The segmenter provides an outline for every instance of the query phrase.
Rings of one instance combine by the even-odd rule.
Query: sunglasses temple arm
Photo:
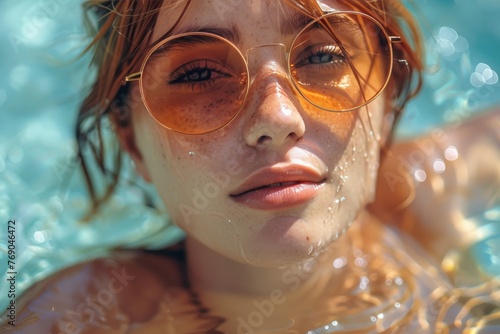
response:
[[[389,39],[391,43],[401,43],[402,41],[402,37],[400,36],[389,36]]]
[[[129,82],[136,81],[138,81],[141,77],[142,72],[135,72],[137,73],[133,73],[125,77],[123,81],[122,80],[122,85],[124,85]]]

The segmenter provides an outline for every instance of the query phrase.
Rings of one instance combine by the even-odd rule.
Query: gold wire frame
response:
[[[335,110],[335,112],[349,112],[360,108],[368,104],[378,97],[383,92],[387,85],[392,74],[394,57],[392,44],[401,43],[403,38],[400,36],[389,35],[384,27],[379,21],[367,14],[354,11],[338,11],[325,14],[310,22],[297,33],[290,45],[293,46],[301,35],[303,33],[313,25],[324,20],[327,18],[339,15],[357,15],[367,19],[374,23],[380,29],[388,43],[390,59],[386,78],[384,83],[375,95],[366,100],[361,105],[343,110]],[[246,75],[249,77],[248,60],[234,43],[221,36],[207,32],[187,32],[185,33],[173,35],[158,42],[147,54],[142,63],[140,71],[129,74],[123,80],[124,85],[129,82],[142,81],[142,74],[151,55],[165,44],[175,39],[187,36],[206,36],[222,40],[233,48],[241,57],[245,63]],[[163,126],[172,131],[185,134],[192,135],[208,134],[219,130],[231,122],[240,112],[247,98],[250,83],[247,79],[243,101],[238,109],[230,120],[218,127],[214,129],[200,133],[194,133],[194,134],[182,132],[171,128],[158,121],[151,111],[145,98],[142,83],[140,83],[140,91],[143,102],[151,116]],[[274,43],[255,46],[246,50],[246,54],[251,49],[268,46],[285,46],[287,65],[287,76],[296,91],[309,103],[319,109],[331,112],[329,109],[313,102],[304,94],[295,81],[291,79],[291,68],[292,66],[290,57],[291,47],[287,50],[285,45],[281,43]]]

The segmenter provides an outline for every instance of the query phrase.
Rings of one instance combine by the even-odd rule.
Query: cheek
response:
[[[345,230],[373,198],[379,162],[380,142],[384,104],[382,99],[377,99],[367,108],[363,108],[356,112],[341,115],[341,117],[331,116],[324,117],[336,122],[334,126],[337,139],[333,141],[334,136],[329,137],[332,146],[336,145],[333,150],[327,149],[324,159],[330,167],[329,192],[318,201],[318,207],[313,209],[321,213],[324,224],[317,229],[317,235],[321,236],[320,242],[334,239]],[[321,227],[326,229],[320,234]]]
[[[186,178],[185,172],[188,165],[189,156],[189,149],[185,148],[171,140],[168,131],[156,122],[152,118],[144,108],[142,108],[134,111],[133,123],[136,142],[142,157],[142,162],[145,166],[150,176],[152,181],[163,200],[169,212],[179,204],[177,201],[182,199],[189,188],[189,178]],[[179,186],[184,183],[184,187]]]
[[[353,131],[351,138],[343,156],[342,161],[339,165],[341,180],[347,176],[349,180],[351,190],[358,194],[358,198],[362,207],[372,201],[374,196],[376,179],[378,172],[383,119],[384,111],[384,102],[383,98],[379,98],[371,103],[368,108],[364,108],[359,111],[359,118]],[[343,178],[341,174],[345,174]]]
[[[181,227],[186,224],[187,218],[192,218],[193,212],[198,212],[205,209],[210,205],[216,205],[218,200],[226,189],[227,183],[227,174],[235,171],[238,166],[231,165],[231,149],[223,147],[223,140],[212,139],[208,136],[185,136],[174,133],[164,128],[151,118],[146,110],[138,110],[134,123],[137,143],[150,176],[168,211],[173,221]]]

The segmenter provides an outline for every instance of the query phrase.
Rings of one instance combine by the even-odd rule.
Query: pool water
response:
[[[419,254],[420,249],[373,220],[352,226],[352,232],[342,237],[348,239],[349,251],[342,253],[335,250],[313,257],[299,266],[280,269],[280,276],[285,284],[278,289],[270,285],[268,293],[248,295],[190,290],[185,288],[181,277],[175,277],[182,269],[180,253],[164,253],[160,256],[151,253],[130,255],[114,253],[113,259],[103,259],[83,266],[79,274],[60,274],[55,284],[48,283],[49,294],[39,294],[37,300],[18,320],[17,333],[49,332],[84,333],[311,333],[498,333],[500,326],[499,294],[500,281],[490,280],[474,281],[472,285],[453,286],[445,276]],[[54,327],[44,327],[29,319],[37,316],[49,318],[55,314],[58,319]],[[317,270],[322,271],[319,279],[309,280]],[[466,275],[476,276],[478,272],[470,271]]]
[[[182,231],[167,223],[168,217],[152,189],[132,176],[132,165],[126,165],[126,179],[102,215],[87,225],[81,225],[78,219],[85,210],[86,196],[75,156],[75,144],[72,138],[75,111],[82,98],[81,92],[92,83],[92,72],[87,69],[88,58],[75,60],[86,39],[80,17],[79,1],[35,1],[0,2],[0,24],[3,37],[0,41],[0,142],[0,224],[3,232],[9,220],[16,219],[17,275],[16,287],[18,295],[34,283],[71,264],[107,255],[111,247],[159,249],[183,239]],[[500,68],[500,21],[500,6],[497,0],[456,0],[430,1],[424,0],[415,2],[429,22],[425,29],[429,54],[426,84],[420,97],[409,105],[397,133],[398,138],[411,137],[442,124],[458,124],[468,117],[500,102],[498,75]],[[308,324],[312,333],[321,333],[360,326],[369,331],[391,329],[385,320],[378,318],[378,314],[401,316],[392,306],[408,304],[407,313],[415,306],[403,289],[420,284],[433,294],[426,312],[435,313],[414,315],[424,322],[432,318],[442,333],[465,331],[467,327],[471,333],[499,333],[500,291],[497,280],[500,275],[500,210],[497,198],[496,207],[472,217],[464,217],[464,222],[477,226],[476,234],[465,248],[450,250],[441,265],[448,278],[443,279],[443,291],[438,288],[442,283],[429,282],[429,276],[411,271],[401,277],[403,285],[384,285],[386,281],[362,281],[367,272],[359,272],[352,279],[360,284],[351,286],[353,293],[360,293],[360,285],[371,288],[380,283],[385,289],[377,300],[371,300],[360,309],[353,307],[357,314],[366,314],[365,320],[351,319],[348,312],[333,320],[325,307],[324,323]],[[191,291],[181,291],[178,298],[199,313],[199,306]],[[2,238],[0,245],[0,263],[7,263],[7,247]],[[137,182],[144,189],[156,208],[144,205],[144,192],[137,189]],[[389,260],[401,265],[395,250],[386,249]],[[0,284],[0,296],[7,296],[8,285],[3,278]],[[307,311],[296,316],[289,313],[291,319],[305,319]],[[285,330],[305,332],[305,328],[292,327]],[[336,305],[342,302],[338,298],[326,300]],[[1,297],[0,306],[5,307],[8,301]],[[216,315],[209,324],[220,324]],[[357,267],[347,260],[345,266]]]

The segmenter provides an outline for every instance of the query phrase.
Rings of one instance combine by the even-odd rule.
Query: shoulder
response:
[[[183,275],[182,264],[168,257],[146,252],[120,251],[109,257],[97,259],[70,267],[38,283],[32,287],[20,298],[16,320],[16,333],[84,333],[83,329],[96,326],[102,328],[107,328],[107,331],[125,320],[129,322],[144,322],[157,313],[160,298],[171,288],[183,286]],[[100,333],[94,329],[91,333]]]

